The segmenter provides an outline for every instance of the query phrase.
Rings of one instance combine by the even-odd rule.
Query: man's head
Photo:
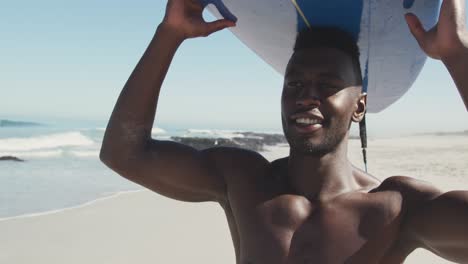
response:
[[[347,135],[352,121],[357,122],[361,121],[365,112],[366,98],[362,91],[362,79],[359,61],[359,50],[354,39],[345,32],[335,28],[310,28],[298,34],[293,54],[286,69],[282,97],[282,120],[284,133],[293,151],[307,155],[322,155],[334,151]]]

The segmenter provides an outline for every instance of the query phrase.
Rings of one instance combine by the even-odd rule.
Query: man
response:
[[[356,49],[347,44],[338,45],[333,40],[324,45],[314,44],[313,30],[304,36],[299,35],[295,50],[286,71],[282,99],[282,116],[284,131],[291,148],[290,156],[270,163],[258,153],[240,149],[219,147],[200,151],[175,142],[152,140],[151,133],[160,89],[172,59],[179,45],[186,39],[207,35],[235,24],[224,19],[206,24],[202,17],[203,7],[195,0],[169,0],[163,22],[159,25],[154,38],[123,89],[110,120],[103,143],[101,158],[105,164],[123,176],[167,197],[189,202],[216,201],[225,209],[233,241],[238,263],[289,263],[402,263],[415,248],[425,248],[444,258],[458,262],[468,262],[468,191],[456,191],[443,193],[429,184],[405,177],[391,177],[382,182],[352,166],[347,158],[347,141],[350,122],[360,122],[365,114],[366,97],[361,91],[361,79]],[[467,107],[468,103],[468,78],[464,71],[468,66],[468,36],[465,26],[464,0],[444,0],[437,27],[426,32],[415,15],[407,14],[406,19],[413,34],[424,51],[431,57],[442,60],[451,74]],[[344,44],[347,37],[335,30],[328,30],[322,37],[331,39],[341,36]]]

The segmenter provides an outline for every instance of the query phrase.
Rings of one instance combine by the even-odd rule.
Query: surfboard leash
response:
[[[298,4],[296,0],[291,0],[292,3],[295,7],[297,11],[302,18],[304,22],[307,26],[309,29],[311,26],[311,25],[308,20],[307,18]]]
[[[366,120],[366,116],[365,114],[362,120],[359,124],[360,135],[362,151],[363,155],[363,159],[366,173],[368,172],[367,161],[367,150],[366,152],[367,146],[367,137]]]

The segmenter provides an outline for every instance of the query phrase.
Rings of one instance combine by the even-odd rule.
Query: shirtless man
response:
[[[289,157],[270,162],[257,153],[241,149],[220,147],[199,151],[176,142],[153,140],[151,134],[160,89],[174,54],[181,43],[190,38],[205,36],[235,24],[224,19],[206,24],[202,17],[202,8],[196,0],[168,0],[165,18],[157,29],[154,38],[123,89],[110,119],[103,143],[101,154],[102,161],[121,175],[160,194],[177,200],[193,202],[213,201],[219,203],[224,210],[229,224],[238,264],[353,263],[402,263],[415,248],[425,248],[446,259],[457,262],[468,263],[468,191],[456,191],[443,193],[427,183],[401,176],[391,177],[382,182],[351,165],[347,157],[348,133],[351,122],[358,122],[365,116],[366,96],[361,93],[361,78],[355,54],[348,49],[331,46],[297,47],[286,70],[282,99],[282,118],[284,131],[291,148]],[[467,108],[468,105],[468,34],[465,28],[465,0],[444,0],[437,27],[429,31],[424,30],[414,15],[405,15],[409,27],[422,48],[428,55],[443,62],[452,76]]]

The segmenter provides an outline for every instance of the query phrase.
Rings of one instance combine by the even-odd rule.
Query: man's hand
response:
[[[466,73],[468,66],[468,33],[466,27],[466,21],[465,0],[443,0],[438,22],[433,28],[427,31],[424,29],[419,19],[413,14],[406,14],[406,20],[410,30],[425,53],[432,58],[440,60],[445,64],[453,79],[461,96],[468,112],[468,77]]]
[[[168,0],[165,16],[162,25],[169,27],[183,39],[193,38],[202,36],[206,36],[226,28],[235,26],[235,22],[226,19],[222,19],[211,22],[206,22],[203,18],[203,7],[198,0]]]
[[[411,32],[418,42],[420,46],[427,55],[434,59],[438,59],[444,61],[454,58],[460,54],[466,53],[468,49],[468,35],[466,29],[466,25],[465,21],[466,17],[465,6],[465,0],[444,0],[441,9],[438,22],[433,28],[427,31],[424,29],[419,19],[414,14],[408,13],[405,17]]]

